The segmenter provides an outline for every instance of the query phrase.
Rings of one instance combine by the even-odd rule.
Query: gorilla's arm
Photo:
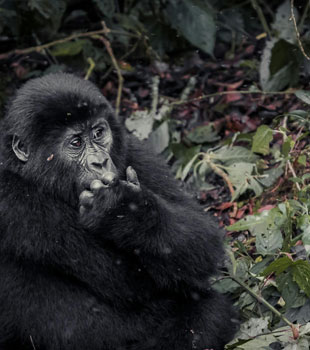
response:
[[[8,343],[12,341],[23,342],[23,349],[43,349],[47,350],[64,349],[68,350],[85,349],[93,349],[93,350],[118,348],[121,344],[125,344],[128,338],[137,340],[139,336],[133,327],[127,325],[136,324],[139,328],[144,319],[127,314],[118,314],[113,307],[98,301],[92,294],[71,281],[67,281],[52,273],[48,273],[45,269],[35,268],[26,264],[22,266],[12,263],[6,264],[1,261],[0,270],[1,278],[0,309],[0,320],[7,326],[0,328],[0,349],[8,349],[2,343]],[[15,348],[20,350],[20,345]]]
[[[76,210],[63,202],[59,202],[30,185],[18,175],[5,171],[0,180],[7,185],[0,188],[0,223],[2,230],[0,242],[0,259],[8,256],[21,265],[28,265],[32,268],[37,267],[45,267],[52,270],[56,273],[63,274],[63,273],[86,286],[91,286],[92,290],[102,297],[122,300],[133,296],[125,295],[129,290],[120,290],[119,284],[127,285],[128,281],[125,275],[117,272],[115,262],[119,257],[116,251],[108,248],[102,249],[86,231],[79,225]],[[106,280],[112,273],[118,273],[118,279],[110,279],[107,285]]]
[[[142,146],[138,144],[135,148],[129,150],[130,158],[127,163],[135,169],[141,185],[140,193],[128,187],[123,189],[124,193],[123,198],[119,201],[114,210],[103,216],[101,232],[106,240],[112,240],[119,247],[135,254],[140,258],[143,264],[159,286],[165,288],[173,288],[181,283],[187,285],[191,288],[206,288],[208,277],[215,272],[218,259],[223,255],[222,248],[222,234],[213,222],[212,218],[201,212],[201,208],[179,188],[164,164],[153,156],[146,153]],[[105,208],[98,206],[89,212],[89,220],[94,220],[103,214]],[[103,190],[103,197],[109,197],[109,191]],[[108,227],[109,237],[104,236],[107,226]]]
[[[131,250],[140,257],[143,264],[160,286],[164,287],[172,287],[180,282],[184,282],[191,287],[205,288],[208,277],[215,272],[216,263],[222,254],[219,232],[207,216],[202,217],[189,206],[173,204],[149,191],[142,188],[142,193],[147,204],[141,203],[136,212],[127,211],[123,218],[119,218],[120,223],[117,228],[114,224],[111,230],[111,236],[120,247]]]

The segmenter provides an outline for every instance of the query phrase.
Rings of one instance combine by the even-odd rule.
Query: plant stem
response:
[[[108,30],[108,33],[106,28],[105,28],[98,30],[89,32],[79,33],[75,33],[66,37],[62,39],[60,39],[41,45],[31,47],[24,49],[17,49],[1,54],[0,55],[0,59],[4,59],[11,55],[12,54],[28,54],[32,52],[39,52],[43,50],[47,49],[58,44],[64,43],[67,42],[83,37],[90,37],[102,34],[112,33],[116,34],[129,36],[137,38],[139,38],[139,36],[134,34],[123,32],[122,31]]]
[[[122,74],[114,54],[110,43],[108,39],[107,39],[102,35],[98,37],[104,44],[106,48],[111,59],[113,65],[116,70],[118,78],[118,89],[116,103],[115,112],[117,117],[119,115],[121,99],[123,84],[124,79],[123,78]],[[105,33],[109,33],[110,29],[106,27],[105,23],[106,22],[102,21],[103,29]]]
[[[257,294],[248,286],[243,282],[236,277],[230,275],[229,277],[243,288],[255,299],[260,303],[267,307],[267,308],[275,314],[280,318],[288,325],[293,329],[295,328],[294,324],[291,322],[284,316],[274,307],[267,301],[262,297]]]
[[[241,91],[236,90],[232,91],[224,91],[203,95],[199,97],[188,100],[182,101],[175,101],[170,104],[174,106],[185,104],[188,103],[197,102],[208,98],[233,94],[245,94],[243,95],[250,94],[273,95],[293,94],[296,92],[291,90],[292,91]]]
[[[251,0],[252,5],[255,11],[256,11],[262,25],[264,30],[268,35],[271,39],[271,32],[268,25],[265,17],[261,8],[256,0]]]

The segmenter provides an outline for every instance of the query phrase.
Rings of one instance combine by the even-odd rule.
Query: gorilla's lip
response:
[[[85,176],[83,178],[81,182],[81,184],[82,190],[87,189],[85,190],[90,190],[90,186],[92,182],[92,181],[96,180],[100,180],[101,181],[105,173],[112,172],[116,174],[117,176],[117,173],[112,171],[104,171],[104,172],[93,174],[94,173],[89,173]]]

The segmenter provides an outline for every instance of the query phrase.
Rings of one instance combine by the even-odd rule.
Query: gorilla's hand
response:
[[[91,218],[98,220],[107,212],[114,208],[123,206],[127,204],[131,210],[135,210],[142,199],[140,184],[135,170],[130,165],[126,170],[126,181],[119,180],[115,174],[111,172],[107,172],[103,175],[101,180],[93,180],[90,185],[90,190],[85,190],[80,194],[79,201],[79,210],[82,221],[89,222]]]

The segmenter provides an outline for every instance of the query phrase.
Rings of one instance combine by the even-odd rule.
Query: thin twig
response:
[[[33,348],[33,350],[36,350],[36,347],[35,347],[33,339],[31,335],[29,335],[30,341]]]
[[[4,59],[11,55],[12,54],[28,54],[32,52],[39,52],[43,50],[47,49],[58,44],[59,44],[71,41],[75,39],[81,38],[84,37],[91,37],[96,35],[100,35],[110,33],[129,36],[137,38],[140,38],[139,35],[129,33],[120,31],[110,30],[107,32],[107,28],[104,28],[99,30],[81,33],[76,33],[72,34],[67,37],[60,39],[41,45],[31,47],[24,49],[17,49],[1,54],[0,55],[0,59]]]
[[[228,176],[223,170],[218,167],[213,163],[210,160],[208,163],[213,171],[218,175],[223,178],[223,179],[226,183],[230,191],[232,197],[233,197],[235,192],[233,188],[232,184]]]
[[[105,37],[101,35],[99,38],[104,44],[112,61],[113,66],[116,70],[118,78],[118,89],[116,103],[115,112],[117,117],[119,115],[121,99],[122,90],[123,86],[123,80],[124,80],[120,69],[116,59],[113,52],[110,42]],[[110,29],[106,27],[105,23],[106,22],[102,21],[103,29],[106,34],[110,32]]]
[[[132,47],[131,49],[118,59],[120,60],[118,61],[122,61],[134,52],[137,48],[141,40],[138,40]],[[102,77],[101,79],[104,80],[108,77],[111,72],[112,72],[113,68],[114,67],[110,66]]]
[[[301,41],[300,38],[300,34],[297,25],[296,19],[294,13],[294,0],[291,0],[291,15],[290,20],[292,20],[294,25],[296,35],[298,44],[302,53],[307,60],[310,60],[310,56],[307,55],[305,51]]]
[[[152,82],[152,103],[150,115],[151,113],[152,117],[153,118],[154,118],[156,114],[158,105],[159,97],[158,99],[159,91],[159,87],[160,79],[158,75],[157,75],[153,77]]]
[[[87,61],[89,64],[90,65],[84,78],[86,80],[88,80],[90,76],[96,65],[94,61],[90,56],[89,58],[88,56]]]
[[[287,162],[287,163],[290,170],[294,178],[297,178],[297,176],[293,167],[289,159]],[[298,190],[300,191],[301,189],[300,185],[298,184],[300,183],[295,182],[297,183],[295,183]]]
[[[262,10],[257,1],[255,0],[251,0],[251,3],[255,11],[256,11],[260,21],[263,27],[263,28],[270,38],[271,36],[271,32],[268,25]]]
[[[232,91],[224,91],[203,95],[199,97],[183,101],[175,101],[170,104],[174,106],[185,104],[188,103],[198,102],[205,99],[218,96],[221,96],[233,94],[245,94],[243,95],[250,94],[273,95],[278,95],[293,94],[296,92],[292,90],[288,91],[247,91],[249,90],[243,91],[234,90]]]

